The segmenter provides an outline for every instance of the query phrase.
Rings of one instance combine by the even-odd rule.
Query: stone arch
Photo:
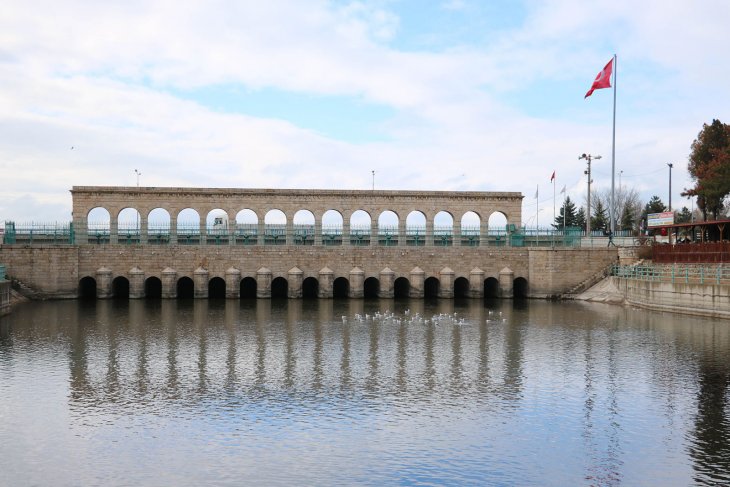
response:
[[[350,243],[354,246],[366,246],[370,245],[372,226],[372,217],[366,210],[359,209],[354,211],[350,217]]]
[[[427,225],[426,221],[426,217],[424,213],[415,209],[409,213],[406,218],[406,244],[414,246],[425,246],[426,237],[426,229]]]
[[[267,245],[286,245],[286,236],[287,218],[285,213],[279,209],[271,209],[264,215],[264,228],[265,232],[264,237],[264,243]]]
[[[388,246],[398,245],[399,239],[399,216],[394,210],[383,210],[378,217],[378,241],[379,245]]]
[[[87,214],[86,223],[88,239],[89,243],[109,243],[110,239],[111,220],[109,211],[103,207],[94,207]]]
[[[129,281],[126,277],[122,276],[118,276],[113,279],[112,284],[112,296],[115,298],[129,298]]]
[[[181,276],[178,280],[176,284],[177,299],[190,299],[194,298],[194,283],[191,278],[186,276]]]
[[[84,299],[95,299],[97,295],[97,286],[96,279],[89,276],[84,276],[79,282],[78,290],[78,294],[79,298]]]
[[[195,209],[189,208],[184,208],[176,216],[176,224],[177,242],[180,244],[196,244],[200,243],[200,215]]]
[[[162,294],[162,281],[157,276],[151,276],[145,279],[144,287],[145,297],[149,299],[152,298],[161,298]]]
[[[513,282],[513,298],[524,298],[528,297],[528,281],[523,277],[516,277]]]
[[[295,213],[292,219],[293,227],[293,241],[295,245],[313,245],[315,236],[315,216],[310,210],[302,209]]]
[[[330,209],[325,212],[322,216],[321,230],[322,234],[322,241],[323,245],[342,245],[343,229],[344,220],[342,215],[338,210]]]
[[[284,298],[288,297],[288,281],[283,277],[277,277],[272,280],[271,285],[271,298]]]
[[[339,277],[334,280],[333,285],[333,298],[347,298],[349,295],[349,280],[344,277]]]
[[[461,244],[463,246],[480,246],[481,222],[481,218],[478,213],[471,211],[467,211],[462,216],[460,222]]]
[[[246,277],[241,280],[239,285],[241,298],[256,298],[257,286],[256,280],[252,277]]]
[[[397,298],[409,297],[410,287],[410,283],[408,279],[404,277],[400,277],[394,280],[394,297]]]
[[[507,226],[507,218],[505,214],[500,211],[496,211],[489,215],[488,224],[488,241],[490,245],[503,246],[507,244],[508,235]]]
[[[434,226],[433,230],[434,246],[451,246],[453,243],[453,225],[454,219],[452,214],[446,211],[439,211],[434,217]]]
[[[313,277],[308,277],[303,280],[302,285],[302,297],[306,299],[318,298],[319,288],[319,283],[317,279]]]
[[[229,226],[228,213],[224,210],[220,208],[216,208],[209,211],[206,216],[206,233],[211,234],[217,234],[226,233]]]
[[[493,277],[489,277],[484,280],[484,298],[498,298],[500,294],[499,282],[497,278]]]
[[[380,283],[377,277],[370,277],[364,280],[364,298],[377,298],[379,294],[380,290]]]
[[[435,277],[428,277],[424,282],[424,297],[429,298],[434,298],[438,297],[440,288],[440,284],[439,280]]]
[[[470,287],[468,279],[461,277],[457,277],[454,282],[454,298],[466,298],[470,297]]]
[[[208,282],[208,295],[209,299],[222,299],[226,297],[226,284],[224,279],[220,277],[212,277]]]
[[[147,229],[148,243],[155,244],[168,243],[170,234],[171,220],[170,214],[166,209],[158,207],[151,210],[147,216]]]
[[[140,243],[141,227],[141,214],[136,208],[126,207],[119,211],[117,218],[117,227],[118,243]]]
[[[238,212],[235,217],[235,225],[236,243],[246,245],[255,245],[257,242],[257,238],[259,230],[259,218],[254,210],[246,208]]]

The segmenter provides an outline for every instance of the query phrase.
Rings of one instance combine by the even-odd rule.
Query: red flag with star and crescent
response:
[[[584,99],[592,95],[593,91],[597,89],[610,88],[611,86],[611,77],[613,69],[613,57],[603,69],[599,72],[594,81],[589,91],[585,95]]]

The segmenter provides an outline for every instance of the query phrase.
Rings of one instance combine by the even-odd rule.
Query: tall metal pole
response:
[[[590,238],[591,228],[591,219],[590,221],[591,208],[591,155],[588,155],[587,158],[587,201],[586,224],[586,236]]]
[[[612,145],[612,168],[611,191],[610,227],[612,234],[615,234],[615,195],[614,197],[615,189],[615,146],[616,124],[616,94],[617,86],[616,88],[617,76],[617,57],[614,53],[613,74],[614,79],[613,88],[613,122]]]
[[[671,163],[667,163],[667,164],[669,168],[669,191],[668,202],[669,210],[671,213],[672,209],[672,172],[673,164]]]
[[[373,192],[375,188],[375,172],[376,171],[372,170],[372,188]]]

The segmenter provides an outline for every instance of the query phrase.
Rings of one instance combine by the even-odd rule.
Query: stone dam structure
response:
[[[12,231],[0,248],[0,263],[5,265],[7,275],[38,298],[226,298],[237,298],[430,297],[446,298],[521,297],[548,298],[570,292],[618,260],[616,248],[563,247],[546,244],[526,246],[520,230],[522,194],[513,192],[481,192],[333,190],[74,186],[71,191],[73,202],[72,222],[61,239],[57,233]],[[490,216],[500,214],[507,223],[490,229]]]

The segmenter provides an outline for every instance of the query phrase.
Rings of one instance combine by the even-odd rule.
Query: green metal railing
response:
[[[6,274],[5,267],[4,265],[0,265],[0,281],[3,280],[5,280]]]
[[[611,275],[621,278],[635,280],[693,284],[730,284],[730,265],[702,265],[680,264],[651,265],[643,264],[632,266],[613,266]]]
[[[37,244],[73,244],[75,241],[75,233],[72,223],[42,223],[34,222],[21,224],[11,221],[6,221],[4,227],[4,244],[24,244],[28,245]]]

